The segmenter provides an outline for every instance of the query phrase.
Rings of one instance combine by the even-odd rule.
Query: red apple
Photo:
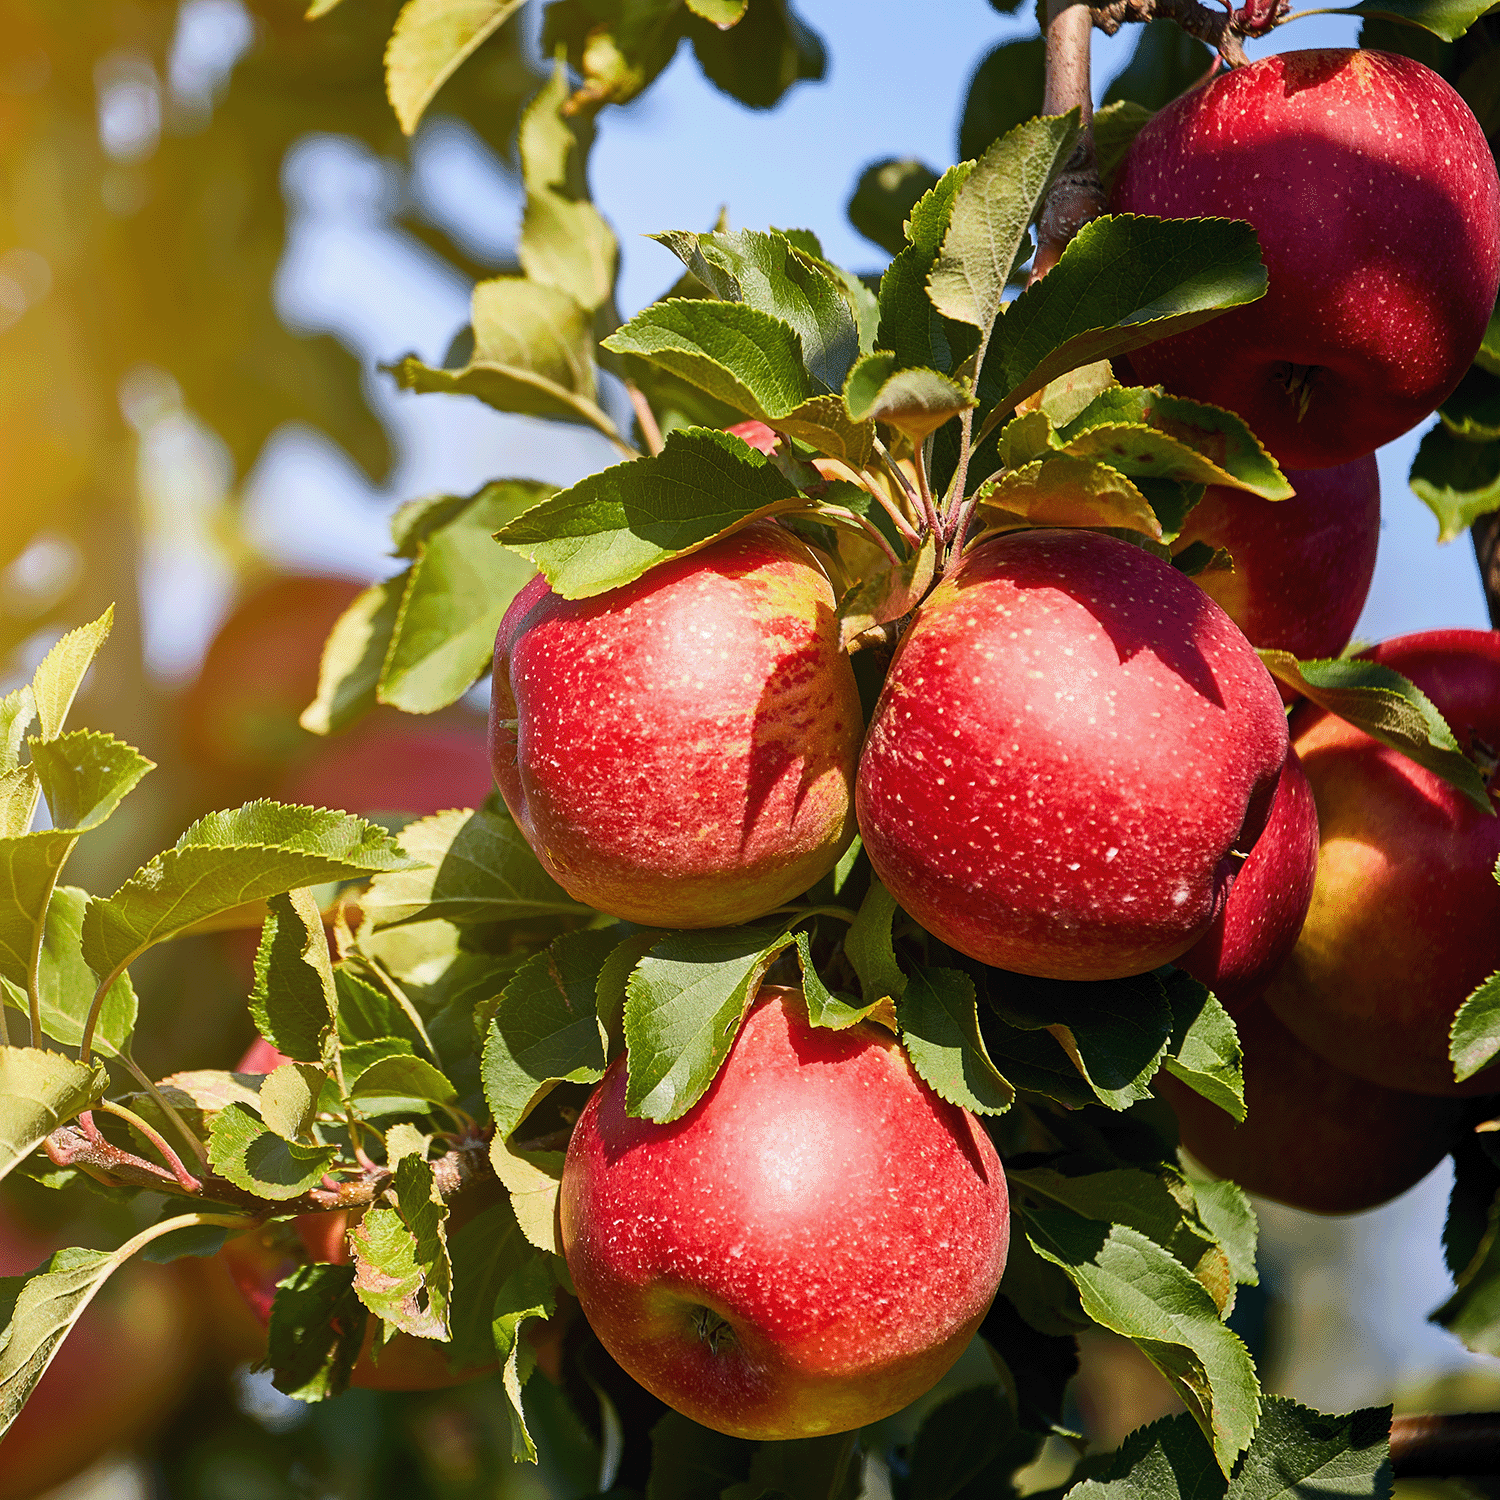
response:
[[[1287,476],[1297,493],[1292,499],[1273,503],[1224,487],[1210,487],[1189,516],[1174,551],[1199,541],[1231,553],[1235,570],[1202,572],[1194,580],[1227,612],[1255,647],[1285,650],[1302,659],[1335,657],[1346,647],[1367,598],[1375,566],[1380,526],[1379,475],[1373,454],[1323,470],[1294,471]]]
[[[1438,1095],[1477,1094],[1500,1090],[1500,1067],[1489,1068],[1463,1085],[1455,1084],[1447,1050],[1452,1019],[1465,997],[1500,966],[1500,891],[1493,874],[1500,851],[1500,817],[1487,816],[1444,781],[1340,719],[1306,704],[1293,715],[1294,741],[1316,798],[1321,842],[1312,904],[1298,943],[1265,994],[1280,1019],[1306,1044],[1345,1070],[1391,1088]],[[1441,710],[1463,749],[1491,767],[1500,741],[1500,631],[1440,630],[1397,638],[1365,654],[1411,678]]]
[[[1129,544],[1089,531],[1038,530],[980,545],[922,604],[899,647],[880,697],[859,766],[857,804],[864,844],[876,871],[902,906],[940,940],[985,964],[1042,977],[1092,981],[1142,972],[1177,958],[1202,937],[1221,909],[1239,865],[1265,823],[1288,747],[1284,713],[1274,684],[1248,642],[1218,606],[1171,566]]]
[[[186,1386],[197,1349],[197,1338],[182,1284],[169,1268],[133,1261],[110,1278],[65,1340],[18,1418],[0,1441],[0,1500],[28,1500],[82,1471],[107,1452],[147,1433],[168,1411]],[[60,1244],[26,1227],[9,1207],[0,1207],[0,1276],[24,1275],[42,1263]]]
[[[1112,206],[1118,213],[1247,219],[1256,229],[1271,282],[1265,298],[1129,355],[1139,380],[1239,412],[1284,467],[1303,469],[1339,464],[1371,452],[1427,417],[1455,388],[1482,340],[1500,286],[1500,183],[1486,138],[1466,103],[1437,73],[1406,57],[1369,50],[1330,49],[1276,54],[1221,75],[1162,109],[1137,136],[1112,187]]]
[[[974,1116],[942,1101],[917,1078],[894,1036],[866,1022],[845,1032],[810,1028],[799,991],[765,988],[709,1092],[681,1120],[661,1125],[625,1114],[625,1058],[612,1064],[574,1127],[562,1180],[560,1222],[568,1265],[584,1314],[606,1348],[629,1374],[661,1399],[702,1425],[749,1439],[788,1439],[846,1430],[886,1417],[928,1390],[961,1354],[994,1296],[1007,1257],[1009,1210],[1004,1175],[994,1147]]]
[[[808,548],[776,524],[762,521],[652,570],[634,583],[590,599],[564,601],[539,577],[516,597],[498,633],[494,666],[491,741],[495,779],[514,817],[548,872],[578,900],[622,918],[654,926],[701,927],[747,922],[803,892],[833,866],[853,835],[852,779],[862,720],[853,673],[840,645],[833,589]]]
[[[1244,1059],[1246,1119],[1242,1124],[1165,1072],[1158,1076],[1161,1090],[1177,1112],[1183,1146],[1213,1174],[1232,1179],[1251,1192],[1309,1212],[1339,1215],[1372,1208],[1397,1196],[1422,1179],[1450,1151],[1459,1123],[1454,1102],[1391,1090],[1341,1071],[1298,1042],[1264,1003],[1254,1003],[1236,1017]]]
[[[1210,988],[1230,1012],[1236,1014],[1264,991],[1273,974],[1296,943],[1311,902],[1318,859],[1318,823],[1312,791],[1295,750],[1288,752],[1267,823],[1236,877],[1220,913],[1202,938],[1175,962]]]

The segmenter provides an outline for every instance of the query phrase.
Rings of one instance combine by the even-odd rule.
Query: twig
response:
[[[1397,1478],[1438,1478],[1500,1475],[1500,1412],[1448,1415],[1425,1415],[1398,1417],[1392,1421],[1390,1444],[1392,1470]]]
[[[664,446],[663,439],[658,422],[646,396],[634,382],[627,380],[624,384],[649,451],[652,456],[659,454]]]
[[[1285,17],[1290,0],[1250,0],[1238,11],[1212,9],[1194,0],[1110,0],[1094,10],[1092,24],[1107,35],[1115,35],[1124,23],[1170,18],[1184,31],[1215,49],[1231,67],[1243,66],[1248,61],[1240,40],[1243,35],[1262,35]]]
[[[1067,244],[1083,225],[1106,211],[1108,204],[1098,173],[1092,127],[1093,118],[1090,67],[1090,39],[1096,13],[1079,0],[1048,0],[1046,38],[1046,74],[1043,113],[1057,116],[1077,107],[1080,112],[1080,134],[1070,157],[1048,192],[1038,223],[1038,245],[1030,280],[1036,282],[1056,264]]]
[[[1500,629],[1500,511],[1476,518],[1471,527],[1471,539],[1478,564],[1490,619],[1493,626]]]
[[[202,1183],[189,1172],[177,1154],[159,1133],[135,1112],[111,1100],[102,1099],[95,1104],[94,1108],[115,1115],[134,1127],[161,1154],[185,1194],[196,1195],[201,1193]]]

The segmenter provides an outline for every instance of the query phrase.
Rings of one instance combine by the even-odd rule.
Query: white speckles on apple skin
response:
[[[1230,851],[1259,832],[1288,743],[1276,687],[1238,629],[1190,581],[1140,550],[1093,532],[1037,531],[980,547],[922,606],[893,663],[861,757],[856,796],[861,832],[875,869],[905,909],[949,945],[997,967],[1056,978],[1099,979],[1143,972],[1184,952],[1213,921],[1234,874]],[[1055,691],[1041,698],[1029,692],[1031,670],[1042,670]],[[908,673],[929,679],[925,698],[902,691]],[[939,779],[931,758],[938,744],[953,768]],[[938,670],[938,645],[952,641],[953,668]],[[1033,622],[1029,638],[999,624],[1019,617]],[[972,657],[992,652],[975,689]]]

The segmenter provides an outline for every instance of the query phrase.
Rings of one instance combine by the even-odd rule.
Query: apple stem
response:
[[[1283,21],[1296,18],[1286,14],[1289,0],[1273,0],[1266,15],[1256,14],[1250,3],[1237,10],[1227,4],[1224,10],[1211,9],[1195,0],[1110,0],[1093,11],[1092,24],[1107,35],[1115,35],[1124,23],[1145,23],[1155,19],[1171,19],[1185,32],[1212,47],[1232,69],[1248,63],[1241,40],[1242,34],[1261,35]]]

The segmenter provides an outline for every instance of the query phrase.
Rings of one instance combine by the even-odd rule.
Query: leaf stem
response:
[[[624,384],[649,452],[653,456],[661,453],[664,443],[659,424],[647,397],[635,382],[626,379]]]
[[[203,1184],[188,1171],[177,1154],[159,1133],[135,1112],[114,1101],[102,1099],[93,1107],[121,1118],[131,1125],[150,1142],[170,1168],[185,1193],[195,1195],[201,1193]]]
[[[941,541],[943,534],[943,524],[930,487],[927,459],[928,443],[913,444],[913,460],[917,475],[919,496],[923,510],[933,535]]]
[[[902,560],[896,553],[887,538],[873,522],[844,507],[822,504],[812,513],[815,518],[833,516],[860,529],[885,555],[893,569],[899,570],[902,566]]]
[[[921,546],[921,536],[884,489],[868,472],[862,470],[857,474],[861,484],[889,516],[904,540],[915,549]]]
[[[207,1147],[187,1125],[177,1110],[164,1096],[158,1087],[136,1063],[128,1049],[120,1052],[120,1059],[130,1073],[143,1087],[159,1108],[180,1134],[203,1170],[209,1169]]]
[[[80,1043],[80,1061],[87,1066],[91,1060],[93,1040],[104,1001],[109,990],[127,966],[123,963],[118,965],[100,981],[93,996]]]

